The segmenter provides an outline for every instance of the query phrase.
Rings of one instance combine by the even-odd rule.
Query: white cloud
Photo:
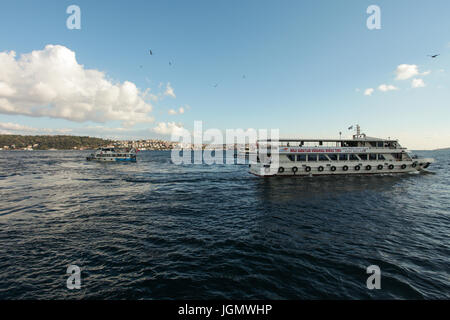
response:
[[[176,94],[175,96],[174,90],[171,86],[170,83],[167,83],[165,93],[164,91],[164,95],[174,97],[172,98],[176,98]]]
[[[398,80],[406,80],[419,74],[418,66],[416,65],[415,65],[402,64],[397,67],[396,72],[397,77],[395,78]]]
[[[396,90],[398,90],[398,88],[392,85],[389,85],[383,84],[379,86],[378,89],[379,90],[383,92],[391,91]]]
[[[68,133],[72,131],[72,129],[64,128],[60,129],[40,128],[36,128],[24,125],[9,122],[5,123],[0,122],[0,127],[1,131],[6,130],[10,133],[14,132],[15,133],[55,133],[59,134]]]
[[[177,110],[179,111],[173,110],[175,109],[170,109],[168,112],[169,115],[171,115],[184,114],[185,112],[185,108],[183,107],[181,107]]]
[[[114,83],[107,79],[103,72],[93,69],[87,69],[78,63],[74,52],[62,45],[48,45],[42,50],[37,50],[22,55],[17,60],[15,51],[7,52],[0,52],[0,113],[25,115],[36,117],[45,117],[60,118],[80,122],[86,121],[103,122],[115,120],[122,121],[124,125],[130,126],[136,123],[152,122],[153,118],[149,114],[153,107],[144,101],[145,95],[132,82]]]
[[[0,82],[0,96],[5,97],[11,97],[17,92],[12,88],[8,85],[8,84],[4,82]]]
[[[1,123],[0,121],[0,129],[15,131],[27,131],[31,132],[32,131],[36,131],[36,129],[28,126],[22,125],[15,123],[7,122],[9,123]]]
[[[371,96],[373,94],[374,90],[373,88],[369,88],[364,91],[364,95],[369,96]]]
[[[174,122],[169,122],[167,123],[163,122],[159,122],[157,126],[152,129],[152,131],[158,134],[163,135],[181,134],[185,130],[182,125],[183,124],[177,124]]]
[[[416,78],[412,80],[412,85],[411,83],[412,88],[418,88],[425,87],[426,85],[422,79],[416,79]]]

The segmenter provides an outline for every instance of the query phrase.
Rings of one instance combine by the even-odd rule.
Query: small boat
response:
[[[137,149],[131,148],[125,148],[108,147],[104,148],[100,148],[96,150],[96,151],[86,158],[86,160],[91,161],[113,162],[122,161],[132,162],[136,162]]]
[[[250,173],[259,176],[296,176],[329,175],[376,174],[404,173],[422,171],[435,161],[431,158],[419,158],[410,154],[407,149],[402,147],[397,140],[368,137],[360,131],[359,125],[356,126],[357,133],[350,139],[281,139],[276,141],[266,140],[259,140],[255,151],[249,153],[257,161],[250,161]],[[276,152],[277,162],[273,159]]]

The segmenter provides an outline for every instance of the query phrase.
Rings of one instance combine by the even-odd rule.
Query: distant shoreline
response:
[[[157,150],[164,151],[171,150],[177,147],[178,143],[158,139],[124,140],[114,140],[85,136],[59,135],[18,135],[0,134],[0,151],[67,151],[72,150],[76,151],[93,150],[110,145],[121,147],[134,147],[143,150]],[[445,148],[423,150],[417,150],[411,149],[411,151],[443,151],[450,150],[450,146]]]
[[[113,145],[117,147],[132,147],[145,150],[170,150],[177,144],[172,142],[157,139],[141,140],[113,140],[94,137],[84,136],[60,135],[4,135],[4,134],[0,136],[0,150],[21,150],[25,151],[44,150],[94,150],[99,148]]]

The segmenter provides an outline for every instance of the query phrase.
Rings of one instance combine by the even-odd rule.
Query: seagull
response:
[[[428,55],[429,57],[434,58],[438,57],[440,54],[436,54],[432,55]]]
[[[243,75],[242,78],[245,79],[246,79],[246,75]]]
[[[218,85],[218,83],[216,83],[212,86],[216,88]]]
[[[169,61],[169,66],[172,66],[172,61]]]

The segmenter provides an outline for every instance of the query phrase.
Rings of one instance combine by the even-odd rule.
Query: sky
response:
[[[203,121],[203,128],[234,129],[279,129],[281,137],[328,138],[349,137],[354,133],[347,128],[358,123],[368,136],[399,139],[401,144],[411,149],[429,149],[450,147],[450,21],[450,2],[446,0],[401,0],[391,1],[373,0],[317,1],[220,0],[84,1],[14,1],[2,1],[0,16],[0,134],[71,134],[123,139],[170,138],[170,134],[181,128],[192,130],[196,121]],[[369,30],[367,7],[377,5],[381,12],[381,28]],[[80,7],[80,29],[68,29],[67,21],[71,14],[65,11],[71,4]],[[440,54],[436,59],[427,55]]]

